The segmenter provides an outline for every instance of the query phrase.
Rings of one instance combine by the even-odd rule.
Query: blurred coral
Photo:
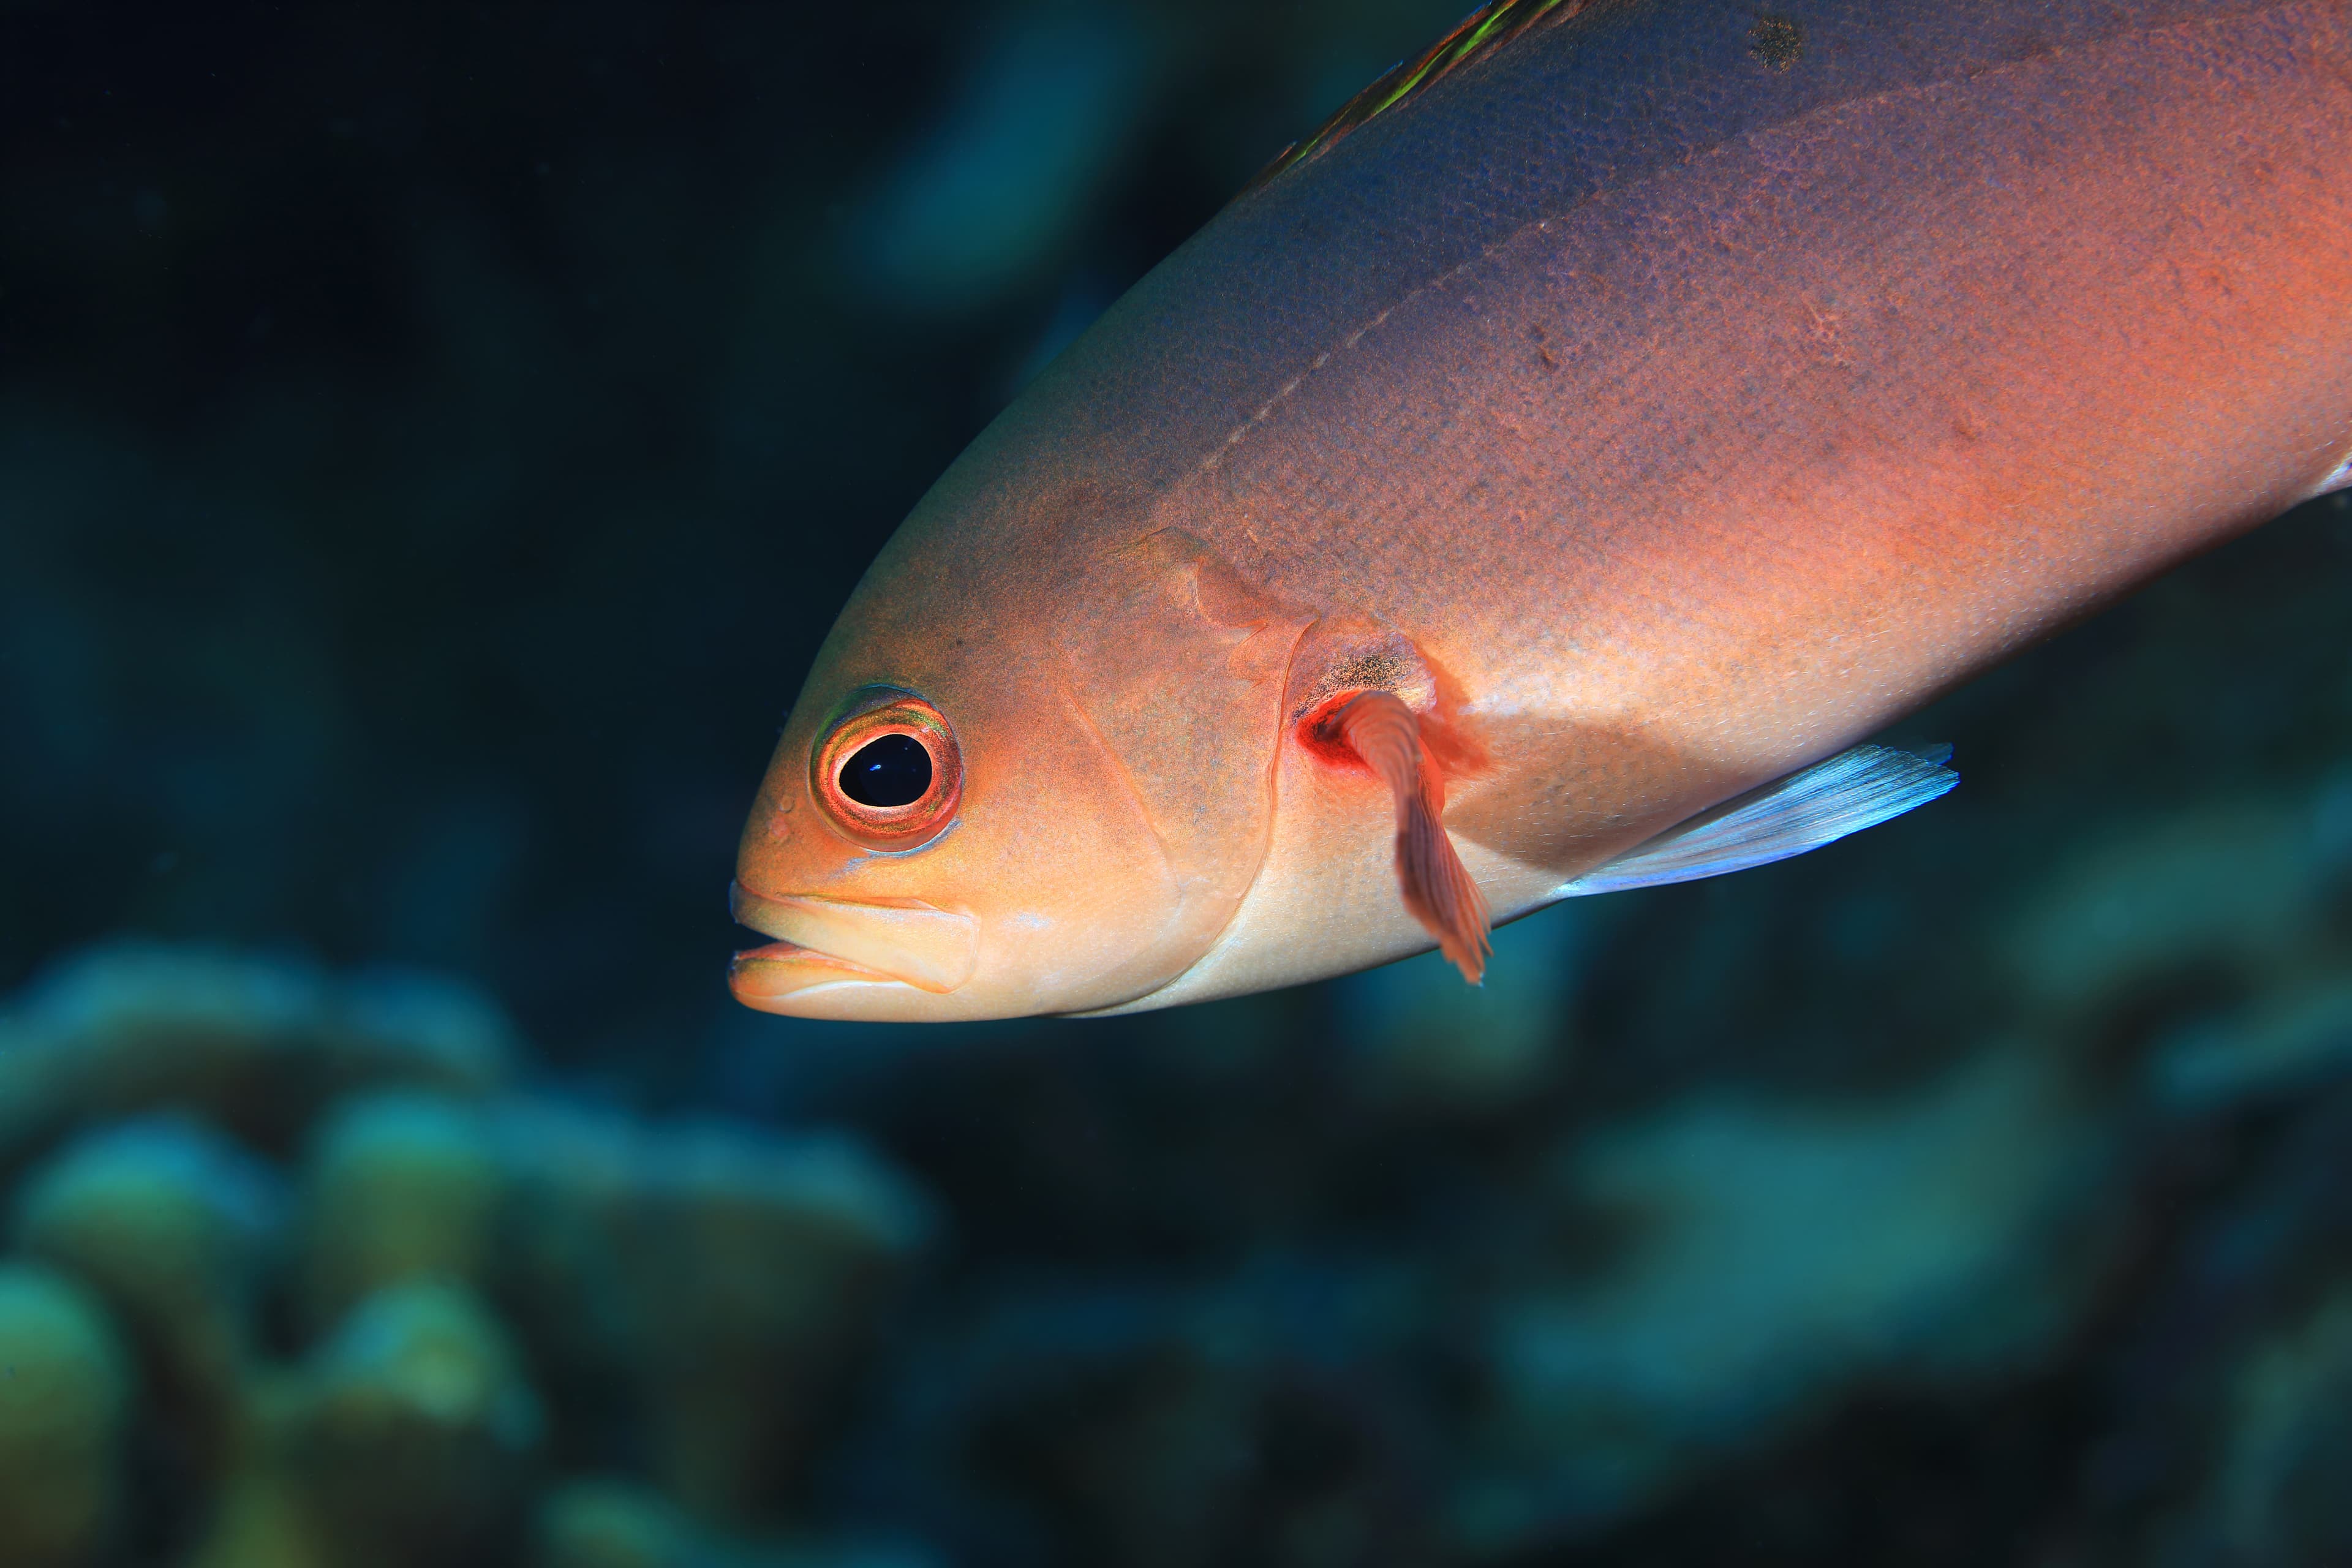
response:
[[[929,1205],[897,1174],[849,1140],[828,1136],[781,1143],[737,1128],[711,1125],[677,1130],[650,1148],[630,1230],[624,1285],[638,1322],[656,1472],[679,1500],[714,1518],[748,1525],[772,1520],[794,1504],[793,1491],[876,1342],[878,1312],[932,1226]]]
[[[121,1525],[121,1450],[133,1375],[128,1355],[97,1303],[69,1279],[35,1265],[0,1265],[0,1560],[14,1568],[74,1568],[96,1562]]]
[[[722,1553],[701,1540],[689,1516],[657,1492],[617,1480],[580,1480],[552,1490],[544,1500],[537,1521],[533,1561],[537,1568],[730,1568]]]
[[[538,1386],[551,1413],[551,1456],[557,1463],[593,1470],[632,1461],[640,1456],[638,1347],[624,1281],[625,1236],[640,1184],[645,1130],[625,1118],[547,1101],[510,1100],[492,1108],[490,1124],[503,1190],[491,1248],[490,1291],[527,1348]]]
[[[244,1454],[245,1468],[231,1479],[210,1538],[196,1552],[199,1568],[389,1568],[406,1563],[491,1564],[511,1562],[520,1546],[541,1431],[540,1411],[502,1330],[478,1304],[454,1286],[423,1283],[388,1289],[359,1303],[334,1335],[296,1369],[273,1373],[257,1394],[260,1428]]]
[[[369,1095],[337,1106],[316,1132],[304,1168],[299,1301],[303,1320],[314,1332],[335,1324],[353,1304],[383,1287],[417,1279],[437,1279],[480,1287],[487,1279],[503,1178],[480,1115],[472,1108],[413,1093]]]
[[[70,1142],[31,1173],[16,1198],[12,1237],[19,1249],[75,1275],[101,1295],[139,1350],[150,1397],[179,1434],[181,1452],[197,1468],[217,1465],[239,1446],[246,1380],[254,1365],[258,1294],[267,1267],[274,1260],[285,1201],[278,1177],[257,1159],[200,1123],[173,1115],[100,1128]]]
[[[929,1552],[898,1543],[808,1539],[751,1542],[716,1532],[649,1488],[605,1478],[573,1481],[550,1491],[542,1504],[536,1529],[532,1568],[938,1568]]]
[[[383,1563],[507,1563],[517,1550],[541,1436],[541,1414],[503,1329],[467,1292],[445,1283],[415,1283],[387,1288],[362,1300],[303,1368],[299,1385],[284,1415],[282,1459],[310,1510],[348,1561]]]
[[[798,1528],[811,1466],[841,1423],[877,1346],[880,1317],[933,1226],[929,1204],[879,1158],[844,1135],[697,1125],[667,1131],[527,1097],[486,1098],[518,1065],[511,1031],[495,1009],[450,985],[416,979],[337,982],[309,968],[148,947],[108,950],[61,972],[11,1016],[0,1068],[44,1092],[16,1102],[20,1152],[47,1148],[15,1188],[9,1239],[27,1261],[0,1267],[0,1556],[8,1568],[99,1564],[117,1539],[200,1568],[488,1568],[521,1560],[791,1565],[865,1561]],[[643,1461],[673,1492],[619,1481],[543,1491],[561,1468]],[[142,1505],[135,1532],[124,1510],[135,1450]],[[262,1151],[299,1156],[291,1183]]]
[[[269,1152],[288,1150],[323,1105],[365,1087],[404,1084],[468,1095],[486,1093],[505,1082],[517,1046],[502,1014],[467,990],[431,977],[382,973],[339,984],[307,965],[132,942],[98,947],[54,968],[0,1022],[0,1168],[15,1163],[80,1123],[159,1107],[183,1108]]]

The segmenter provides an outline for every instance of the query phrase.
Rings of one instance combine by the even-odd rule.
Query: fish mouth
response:
[[[977,966],[977,923],[971,916],[939,909],[918,900],[850,900],[806,895],[761,895],[730,882],[730,910],[735,921],[777,941],[735,953],[730,967],[729,988],[739,1001],[760,1010],[801,1012],[820,990],[876,987],[945,994],[966,984]]]

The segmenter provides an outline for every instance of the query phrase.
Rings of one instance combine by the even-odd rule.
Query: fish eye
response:
[[[951,821],[961,795],[961,756],[952,729],[934,706],[913,692],[892,687],[867,687],[852,693],[820,735],[811,757],[811,790],[835,828],[853,841],[876,849],[919,848]]]
[[[928,793],[933,772],[929,751],[911,735],[895,732],[884,734],[864,745],[842,764],[838,782],[843,794],[855,803],[872,807],[887,808],[912,805]]]

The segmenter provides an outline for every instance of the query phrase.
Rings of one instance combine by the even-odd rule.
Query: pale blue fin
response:
[[[1920,753],[1865,743],[1759,787],[1664,832],[1561,887],[1559,897],[1596,894],[1702,879],[1755,867],[1801,854],[1914,809],[1945,794],[1958,783],[1958,774],[1945,766],[1950,747],[1925,748]]]

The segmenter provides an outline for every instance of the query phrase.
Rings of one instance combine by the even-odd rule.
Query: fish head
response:
[[[1083,485],[1043,492],[971,479],[969,459],[942,480],[877,559],[825,641],[784,729],[741,837],[732,903],[738,921],[777,940],[736,955],[730,989],[752,1008],[802,1016],[920,1021],[1002,1017],[1115,1007],[1160,988],[1210,950],[1249,889],[1267,847],[1286,659],[1307,616],[1266,599],[1197,542]]]

